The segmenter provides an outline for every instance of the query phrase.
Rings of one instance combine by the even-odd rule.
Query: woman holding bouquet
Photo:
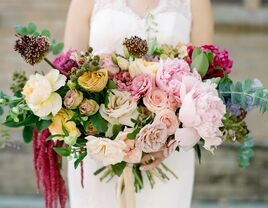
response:
[[[174,45],[180,42],[185,44],[202,45],[211,43],[213,36],[213,22],[211,12],[211,5],[209,0],[94,0],[72,0],[69,11],[65,34],[65,44],[66,50],[73,48],[82,50],[86,50],[89,45],[96,51],[103,52],[110,52],[115,51],[122,55],[122,43],[126,37],[134,36],[138,36],[146,40],[156,37],[160,45],[164,43]],[[137,208],[161,208],[165,207],[172,208],[191,208],[191,202],[194,177],[194,150],[185,151],[181,150],[175,153],[166,159],[162,151],[156,153],[143,156],[143,164],[141,170],[147,170],[155,168],[163,161],[176,173],[179,179],[172,179],[166,184],[159,183],[151,190],[149,185],[145,183],[145,187],[141,192],[137,194]],[[72,208],[112,208],[116,207],[115,187],[117,183],[115,179],[109,183],[101,183],[97,177],[92,173],[101,166],[96,161],[87,157],[84,161],[84,189],[80,184],[80,171],[73,168],[73,161],[69,166],[69,175],[70,199]]]

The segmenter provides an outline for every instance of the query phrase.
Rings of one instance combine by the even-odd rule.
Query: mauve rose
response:
[[[136,101],[145,96],[149,94],[155,86],[154,80],[152,78],[149,74],[138,74],[132,81],[131,90],[131,94],[134,100],[136,100]]]
[[[69,50],[68,52],[64,53],[59,56],[53,61],[53,65],[63,74],[67,76],[69,72],[70,72],[73,67],[78,67],[78,65],[76,61],[72,59],[71,58],[72,54],[74,53],[79,54],[79,52],[75,50]]]
[[[159,122],[160,123],[154,122],[153,124],[149,124],[143,127],[140,131],[136,137],[136,146],[146,153],[150,153],[159,151],[165,144],[167,139],[167,129],[165,125],[163,123]]]
[[[167,95],[165,92],[157,88],[154,88],[149,94],[143,98],[143,102],[144,104],[148,109],[150,111],[154,113],[155,113],[164,109],[167,107],[168,100]]]
[[[83,93],[77,90],[73,89],[74,90],[69,90],[66,94],[64,98],[64,104],[67,109],[75,109],[80,105],[83,100]]]
[[[79,107],[80,113],[83,115],[87,116],[91,116],[95,114],[96,114],[99,109],[99,105],[98,104],[95,100],[91,99],[87,100],[89,99],[84,99],[80,106]]]
[[[164,109],[164,110],[157,112],[156,116],[154,120],[158,122],[162,122],[166,126],[167,130],[167,134],[170,135],[174,134],[179,127],[179,121],[177,116],[174,111],[173,111],[169,109]]]
[[[129,92],[131,91],[132,79],[129,73],[130,72],[124,71],[120,71],[120,72],[115,75],[114,74],[113,80],[117,86],[117,89],[120,91],[129,91]]]

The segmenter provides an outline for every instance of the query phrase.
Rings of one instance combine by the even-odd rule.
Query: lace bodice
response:
[[[159,3],[157,7],[149,11],[147,15],[143,17],[140,16],[131,9],[127,4],[127,0],[95,0],[95,3],[91,20],[89,44],[97,51],[108,49],[122,54],[121,46],[124,38],[134,35],[140,36],[140,37],[145,39],[149,36],[153,36],[157,37],[159,43],[175,44],[179,42],[185,43],[189,43],[190,39],[191,25],[192,21],[191,14],[191,0],[159,0]]]

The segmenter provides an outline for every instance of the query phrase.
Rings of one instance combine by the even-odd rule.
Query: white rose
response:
[[[134,126],[134,123],[130,120],[133,119],[137,120],[139,114],[137,110],[137,102],[133,100],[130,93],[125,91],[112,90],[109,95],[108,99],[109,101],[107,107],[103,104],[100,106],[100,110],[99,111],[102,117],[110,123],[113,124],[120,124],[132,127]]]
[[[126,145],[123,141],[117,140],[112,140],[105,138],[96,137],[92,136],[86,136],[88,137],[84,138],[88,140],[87,144],[87,152],[88,154],[91,158],[102,162],[104,166],[117,164],[123,161],[125,154],[124,149],[125,151]]]
[[[129,72],[132,78],[142,73],[146,74],[150,74],[154,79],[159,68],[159,63],[157,62],[148,62],[141,59],[135,59],[134,61],[130,62],[129,68]]]
[[[44,76],[40,74],[35,74],[30,76],[28,81],[27,81],[25,86],[24,86],[22,94],[23,94],[25,99],[28,106],[33,112],[36,115],[40,117],[44,117],[50,114],[56,115],[62,106],[62,99],[58,93],[55,93],[56,90],[65,85],[66,80],[65,76],[60,74],[58,70],[52,69],[48,74]]]

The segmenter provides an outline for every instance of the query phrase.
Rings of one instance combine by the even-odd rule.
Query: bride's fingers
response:
[[[155,160],[151,163],[147,165],[144,165],[140,166],[140,170],[141,170],[145,171],[153,169],[159,166],[159,164],[163,161],[161,159],[157,159]]]

